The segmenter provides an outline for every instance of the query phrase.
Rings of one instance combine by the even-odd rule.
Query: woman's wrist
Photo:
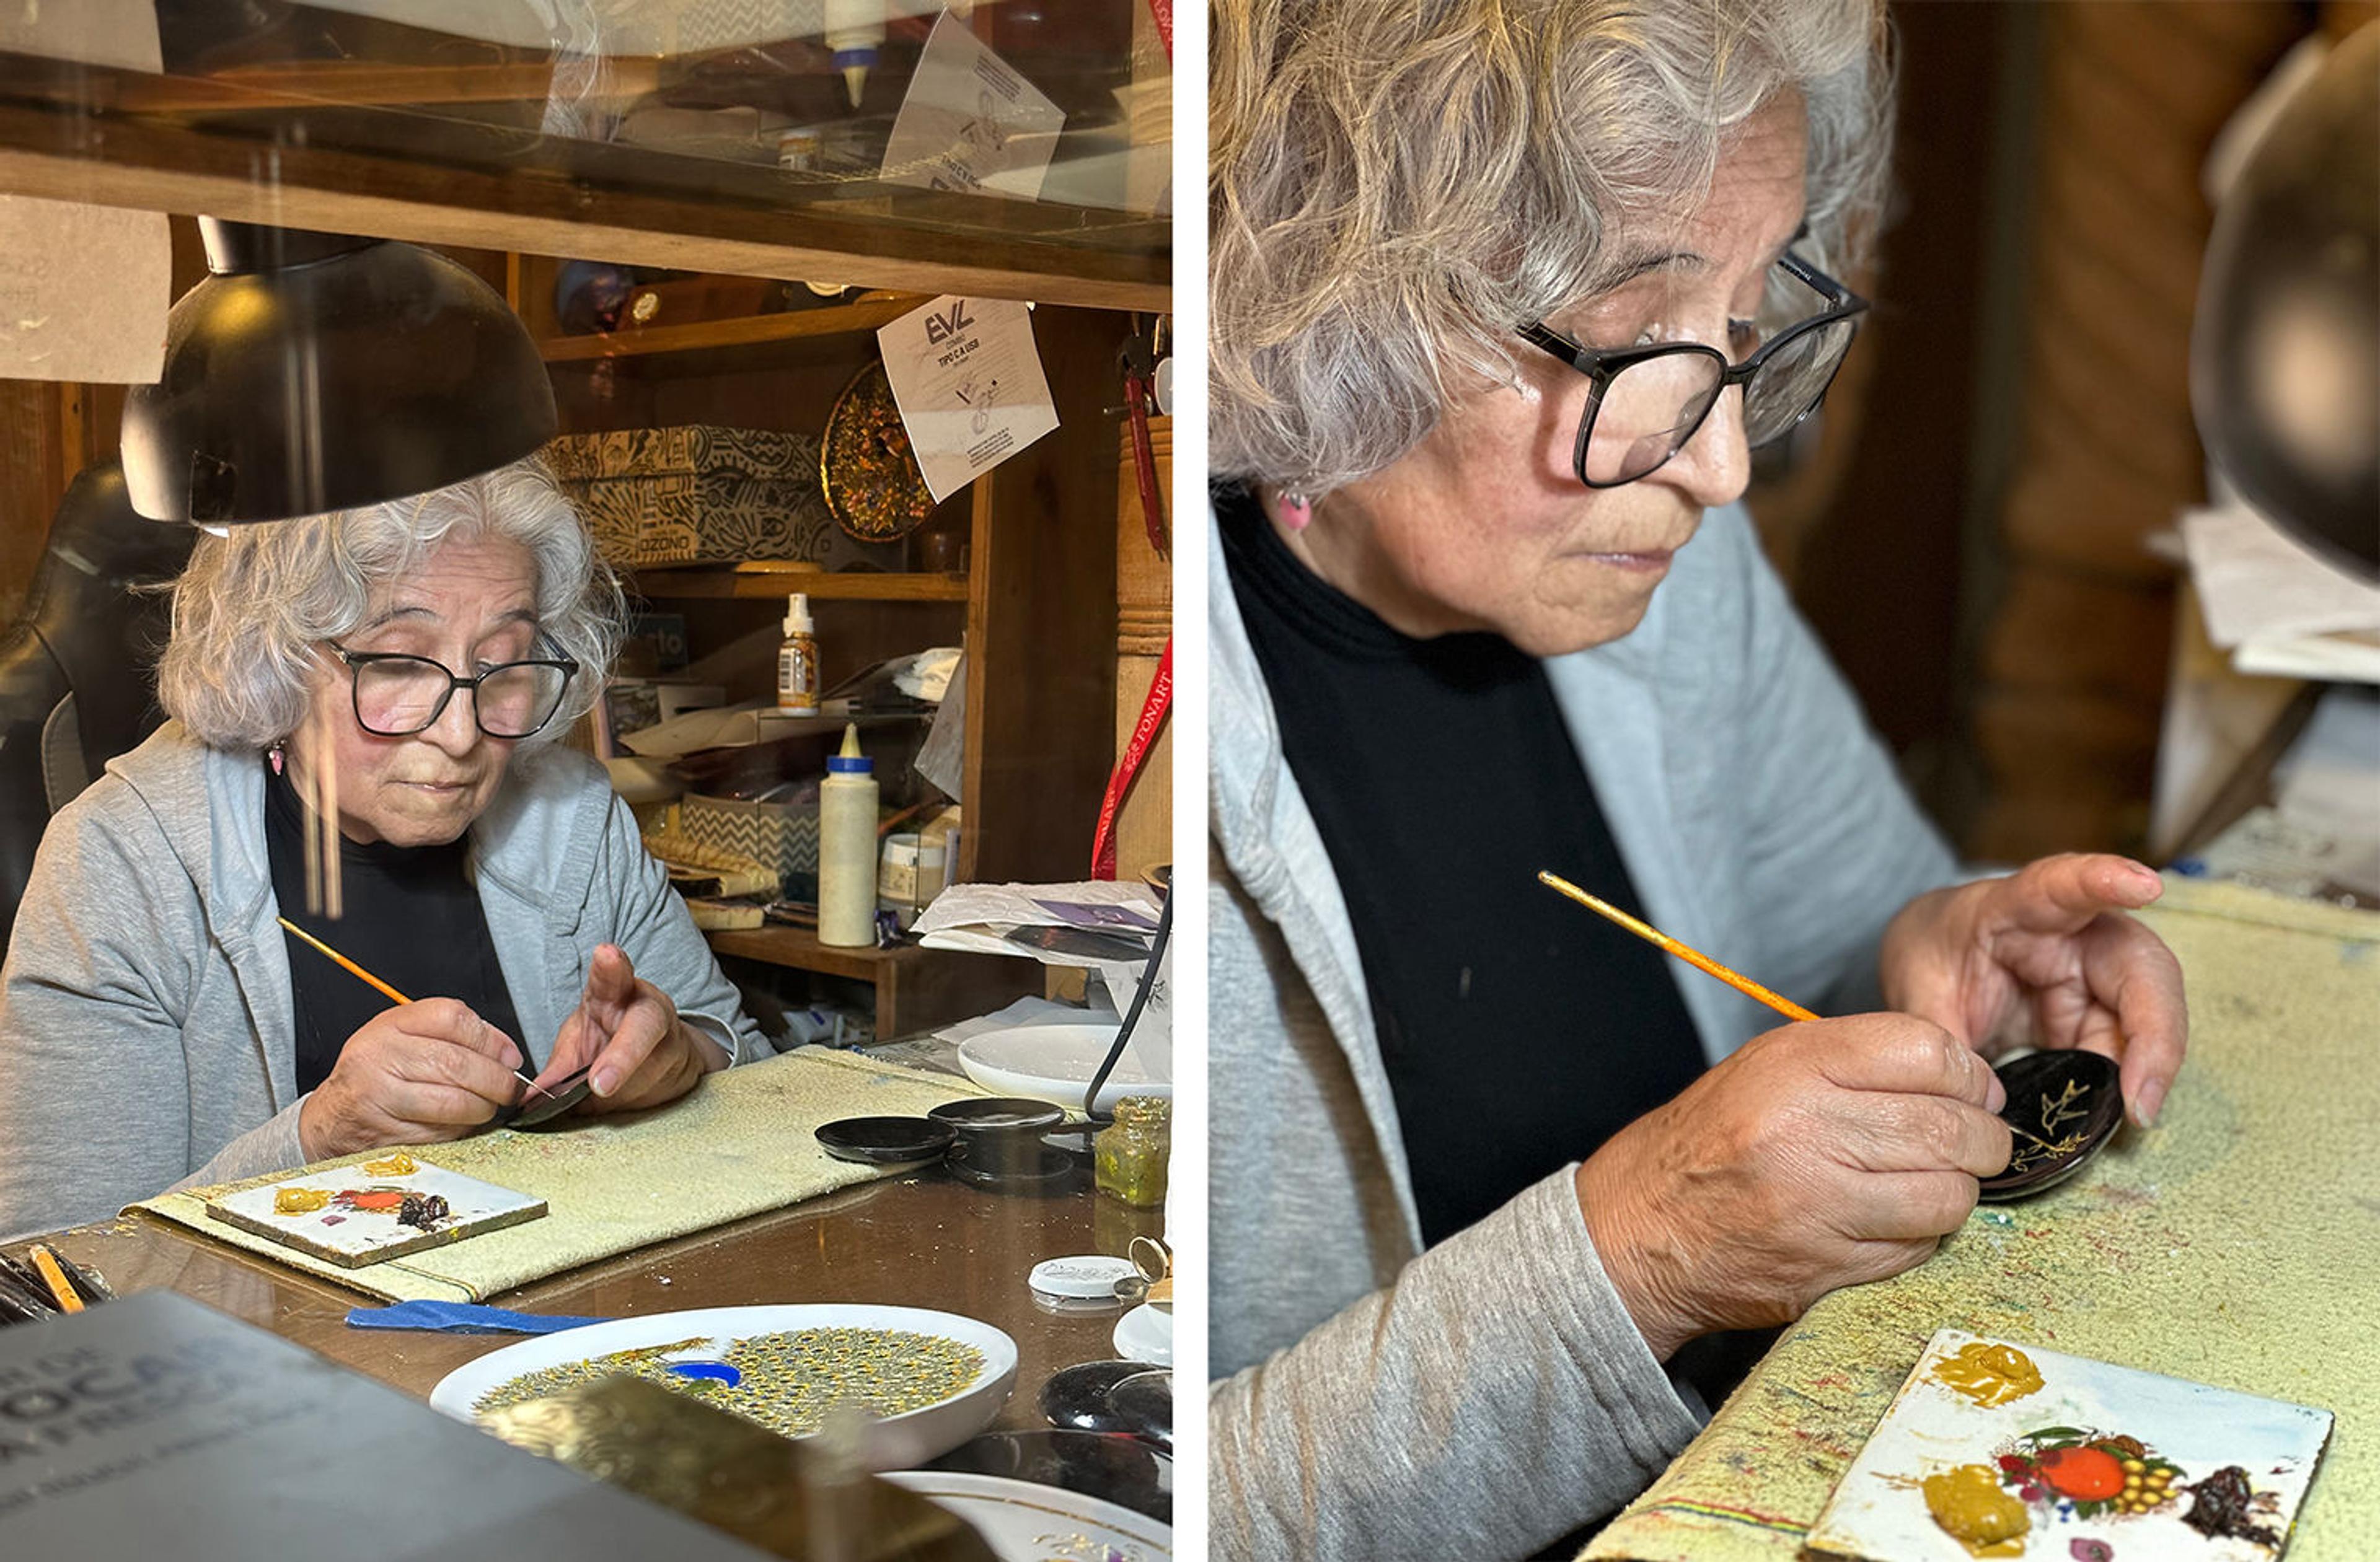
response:
[[[1650,1244],[1645,1241],[1644,1217],[1615,1171],[1609,1146],[1580,1165],[1573,1185],[1591,1241],[1608,1279],[1657,1360],[1665,1362],[1696,1332],[1667,1301],[1649,1263]]]

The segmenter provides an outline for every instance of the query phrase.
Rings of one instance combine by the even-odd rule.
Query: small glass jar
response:
[[[1151,1096],[1124,1096],[1116,1103],[1113,1121],[1099,1132],[1094,1142],[1096,1184],[1099,1192],[1135,1208],[1151,1208],[1162,1205],[1166,1197],[1170,1152],[1170,1098]]]

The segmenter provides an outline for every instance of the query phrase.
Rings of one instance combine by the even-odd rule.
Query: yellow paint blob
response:
[[[387,1157],[364,1163],[362,1169],[369,1177],[393,1177],[411,1175],[419,1170],[418,1163],[407,1153],[399,1151]]]
[[[2030,1518],[2024,1503],[2002,1488],[1994,1470],[1983,1464],[1965,1464],[1924,1479],[1922,1487],[1926,1506],[1936,1523],[1977,1558],[2020,1556],[2022,1553]]]
[[[1937,1364],[1932,1374],[1950,1388],[1983,1408],[1993,1408],[2015,1401],[2041,1389],[2045,1383],[2037,1368],[2024,1353],[2010,1346],[1973,1340]]]
[[[274,1214],[288,1216],[309,1214],[323,1209],[331,1201],[332,1195],[328,1191],[304,1188],[282,1188],[275,1193]]]

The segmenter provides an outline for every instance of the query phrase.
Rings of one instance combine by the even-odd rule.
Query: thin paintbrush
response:
[[[285,916],[275,918],[280,926],[342,968],[364,982],[398,1005],[409,1005],[413,1000],[393,987],[293,923]],[[524,1071],[516,1069],[516,1073],[531,1089],[550,1097],[552,1094],[540,1085]]]
[[[1794,1021],[1815,1021],[1821,1016],[1734,971],[1548,871],[1541,871],[1538,877],[1541,882],[1658,947]],[[2047,1143],[2023,1127],[2010,1122],[2011,1131],[2037,1144]]]
[[[1796,1022],[1818,1020],[1817,1014],[1742,975],[1554,874],[1541,871],[1539,881],[1596,912],[1622,927]]]

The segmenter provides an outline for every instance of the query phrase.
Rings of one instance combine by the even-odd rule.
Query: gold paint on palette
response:
[[[955,1340],[905,1331],[845,1327],[770,1333],[735,1341],[717,1362],[734,1370],[735,1381],[681,1374],[663,1356],[705,1345],[704,1338],[621,1351],[526,1374],[492,1389],[472,1406],[476,1417],[612,1375],[631,1375],[699,1397],[710,1405],[787,1436],[807,1436],[818,1431],[831,1407],[843,1400],[856,1400],[879,1418],[897,1415],[950,1399],[972,1385],[985,1364],[982,1351]]]
[[[2017,1151],[2007,1171],[2010,1174],[2026,1171],[2054,1158],[2072,1154],[2085,1144],[2086,1134],[2078,1131],[2052,1140],[2063,1124],[2085,1117],[2092,1086],[2069,1079],[2058,1098],[2043,1097],[2040,1113],[2041,1135],[2012,1124],[2012,1130],[2034,1143]]]
[[[2013,1347],[1974,1340],[1936,1364],[1932,1376],[1981,1408],[1996,1408],[2023,1398],[2043,1388],[2044,1377],[2030,1358]]]
[[[1924,1478],[1922,1487],[1926,1507],[1936,1524],[1977,1558],[2013,1557],[2022,1556],[2031,1519],[2025,1503],[2002,1489],[1995,1471],[1989,1466],[1971,1462]]]
[[[326,1190],[290,1187],[278,1190],[274,1197],[274,1211],[275,1215],[295,1216],[314,1213],[326,1208],[334,1195]]]
[[[361,1168],[369,1177],[398,1177],[415,1174],[419,1168],[418,1163],[406,1152],[398,1151],[386,1157],[365,1162]]]

